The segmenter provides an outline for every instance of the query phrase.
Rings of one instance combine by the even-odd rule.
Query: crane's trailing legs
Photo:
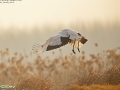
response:
[[[74,50],[75,41],[74,40],[73,49],[72,50],[74,54],[76,54]]]
[[[78,44],[78,48],[77,48],[80,53],[79,45],[79,41]]]

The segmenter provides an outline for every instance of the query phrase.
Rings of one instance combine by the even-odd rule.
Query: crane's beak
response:
[[[81,43],[84,44],[88,41],[85,37],[82,37],[80,40]]]

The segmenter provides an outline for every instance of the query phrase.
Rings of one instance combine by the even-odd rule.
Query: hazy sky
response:
[[[15,1],[15,2],[10,4],[0,3],[0,27],[5,28],[9,28],[10,26],[21,27],[31,27],[35,25],[41,26],[46,23],[50,23],[52,24],[60,22],[61,23],[69,23],[73,21],[78,20],[86,22],[87,21],[91,21],[95,20],[95,19],[104,21],[105,20],[111,20],[116,18],[120,18],[120,0],[24,0],[20,1]]]

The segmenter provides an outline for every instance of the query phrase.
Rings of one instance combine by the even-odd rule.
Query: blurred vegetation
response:
[[[99,85],[119,85],[115,87],[117,88],[119,86],[120,82],[120,47],[118,47],[114,49],[104,50],[103,52],[95,54],[91,54],[89,55],[90,57],[91,58],[87,59],[84,51],[80,53],[82,54],[81,55],[77,57],[77,56],[71,53],[69,55],[56,57],[54,60],[52,60],[48,57],[44,58],[44,59],[39,56],[38,56],[35,58],[31,58],[31,52],[29,55],[18,53],[20,52],[14,52],[12,57],[10,54],[9,48],[7,48],[4,50],[0,50],[0,85],[4,84],[11,85],[15,85],[18,89],[16,90],[23,90],[21,89],[28,90],[39,90],[38,88],[43,88],[41,89],[40,90],[49,90],[53,89],[58,90],[58,89],[69,90],[78,90],[76,89],[69,89],[72,88],[81,88],[85,87],[83,85],[93,85],[89,87],[85,86],[89,89],[82,89],[83,90],[92,90],[88,88],[95,88],[100,86]],[[106,86],[106,88],[112,88],[115,86]],[[96,48],[98,45],[96,42],[95,44]],[[59,52],[62,53],[61,49],[60,48]],[[51,53],[54,55],[55,53],[56,52]],[[97,84],[98,86],[94,86],[95,83],[95,85]],[[102,90],[106,90],[108,89],[104,89]],[[82,90],[81,89],[77,89],[80,90]],[[32,61],[30,60],[33,59]]]
[[[7,33],[3,32],[2,34],[0,31],[0,40],[1,44],[0,49],[0,85],[15,85],[17,89],[18,90],[73,90],[120,90],[120,47],[114,48],[113,47],[117,46],[119,47],[120,43],[118,40],[120,36],[119,34],[120,32],[120,23],[119,19],[114,21],[110,22],[109,21],[104,23],[98,21],[85,23],[77,21],[78,22],[74,22],[67,26],[61,24],[57,25],[49,25],[49,24],[42,27],[34,26],[36,27],[31,28],[31,32],[24,33],[26,32],[22,31],[18,32],[17,33],[16,28],[10,27],[12,28],[7,28],[9,29]],[[31,51],[31,47],[34,42],[43,42],[50,36],[58,33],[58,30],[63,30],[61,29],[67,28],[65,27],[76,30],[81,33],[85,33],[85,37],[89,38],[90,43],[89,41],[87,44],[88,47],[83,47],[85,51],[81,51],[79,56],[72,53],[68,54],[68,49],[67,47],[65,52],[62,52],[62,48],[58,50],[60,55],[57,56],[56,52],[53,51],[51,55],[48,56],[44,58],[40,56],[33,57],[32,53],[27,51]],[[97,51],[96,50],[101,52],[95,53],[93,55],[93,51]],[[106,50],[103,50],[103,47],[107,49]],[[51,57],[56,57],[52,60]],[[5,49],[4,47],[11,47]],[[108,49],[110,47],[112,47],[113,48],[112,49]],[[19,50],[16,52],[12,52],[16,50]],[[63,53],[67,52],[67,55]],[[96,43],[94,45],[94,42],[98,42]],[[21,52],[20,50],[22,50],[22,54]],[[44,37],[47,36],[47,38]],[[48,32],[50,33],[45,33]],[[25,48],[24,50],[22,49]],[[88,54],[89,51],[89,56]]]
[[[59,33],[61,30],[66,28],[75,30],[79,32],[89,40],[85,46],[81,48],[85,51],[88,56],[91,53],[95,53],[99,51],[101,51],[105,49],[114,48],[119,46],[120,44],[118,38],[120,38],[120,34],[119,36],[120,30],[120,19],[118,18],[114,19],[116,20],[101,21],[99,20],[88,22],[84,22],[80,20],[76,20],[67,24],[59,23],[54,24],[50,23],[43,25],[40,24],[39,26],[37,25],[32,26],[28,27],[21,27],[21,28],[13,26],[7,28],[2,28],[2,26],[0,26],[0,50],[4,50],[4,48],[9,47],[12,52],[19,51],[17,52],[24,53],[29,53],[31,50],[31,46],[35,43],[43,44],[48,38]],[[70,52],[69,48],[71,47],[65,46],[66,50],[66,51],[64,50],[63,54],[68,54],[68,52]],[[94,43],[96,42],[99,44],[99,48],[97,48],[97,51],[95,47],[94,47]],[[47,56],[46,55],[46,52],[45,55],[43,53],[41,57]],[[47,54],[50,57],[51,54]],[[63,50],[64,48],[64,47],[62,48]],[[56,54],[58,54],[57,51]]]

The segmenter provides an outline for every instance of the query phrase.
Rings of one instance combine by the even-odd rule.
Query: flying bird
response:
[[[39,54],[44,52],[47,51],[48,51],[59,48],[62,46],[66,45],[67,44],[71,44],[73,47],[72,52],[75,54],[74,48],[77,48],[80,53],[80,49],[78,49],[82,46],[81,45],[85,44],[88,40],[86,38],[76,31],[67,29],[62,30],[60,33],[59,33],[56,35],[49,38],[43,45],[35,44],[34,44],[32,49],[34,53],[39,55]]]

